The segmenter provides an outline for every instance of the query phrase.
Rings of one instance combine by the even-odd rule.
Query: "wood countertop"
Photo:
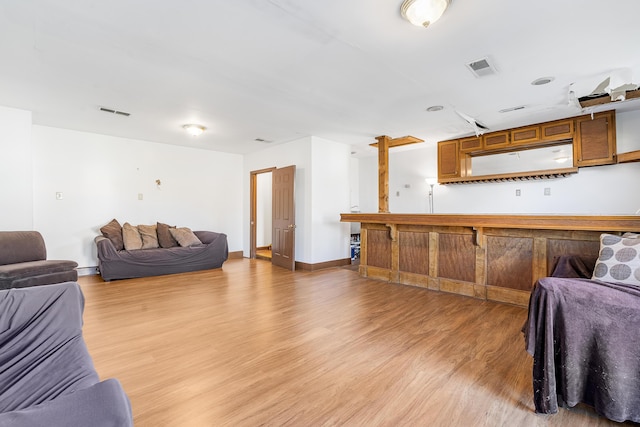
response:
[[[640,232],[640,215],[520,215],[508,214],[504,215],[496,214],[405,214],[383,213],[341,213],[341,222],[352,222],[405,225],[446,226],[456,226],[476,228],[544,229],[549,230],[562,230],[636,232]]]

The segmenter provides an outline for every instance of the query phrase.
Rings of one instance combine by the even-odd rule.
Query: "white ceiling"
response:
[[[442,19],[427,29],[412,26],[400,16],[400,0],[126,0],[4,0],[0,2],[0,105],[30,110],[35,124],[235,153],[246,153],[269,147],[257,137],[276,144],[311,135],[350,144],[358,154],[366,154],[376,135],[415,136],[431,142],[474,133],[472,128],[454,112],[454,108],[477,119],[493,130],[582,114],[568,103],[568,85],[602,76],[617,68],[631,68],[635,84],[640,78],[640,1],[540,0],[454,0]],[[464,64],[487,56],[497,68],[497,75],[475,78]],[[208,127],[207,133],[197,138],[187,136],[181,126],[192,121]],[[132,113],[128,118],[98,111],[100,106]],[[531,81],[547,75],[556,79],[546,86],[531,86]],[[425,108],[439,104],[445,107],[441,112],[427,113]],[[506,114],[498,110],[523,105],[527,108]]]

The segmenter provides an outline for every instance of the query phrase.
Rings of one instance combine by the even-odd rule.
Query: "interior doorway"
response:
[[[250,259],[270,259],[273,265],[295,271],[295,194],[295,176],[296,166],[293,165],[281,168],[270,168],[250,172]]]
[[[251,236],[250,253],[250,258],[257,259],[271,260],[272,256],[271,252],[272,246],[272,171],[276,168],[270,168],[251,172],[251,192],[250,196],[251,200],[251,215],[250,232]]]

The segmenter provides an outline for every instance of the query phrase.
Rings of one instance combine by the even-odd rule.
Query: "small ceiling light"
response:
[[[443,110],[445,108],[441,105],[435,105],[427,108],[426,111],[431,112],[435,112]]]
[[[531,85],[538,86],[547,84],[553,81],[554,79],[555,78],[550,76],[548,77],[542,77],[535,80],[531,82]]]
[[[427,27],[437,21],[443,14],[449,5],[451,0],[404,0],[401,6],[401,15],[411,23],[414,25]]]
[[[517,107],[512,107],[500,110],[499,109],[499,113],[505,113],[520,110],[525,109],[525,106],[515,106]]]
[[[195,137],[201,135],[206,129],[204,126],[196,124],[187,124],[182,127],[190,134],[190,135]]]

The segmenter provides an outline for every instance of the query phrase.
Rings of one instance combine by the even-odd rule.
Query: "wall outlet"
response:
[[[138,193],[138,200],[143,200],[143,193]]]
[[[549,196],[551,195],[551,191],[550,187],[546,187],[545,189],[544,187],[544,194],[545,196]]]
[[[521,196],[521,191],[520,189],[516,189],[515,191],[515,195],[518,197]]]

